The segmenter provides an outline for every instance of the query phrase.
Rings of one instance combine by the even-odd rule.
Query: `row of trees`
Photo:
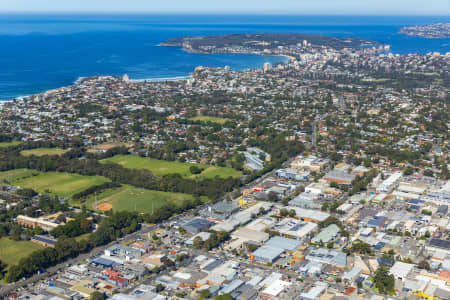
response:
[[[230,234],[225,231],[211,231],[211,235],[204,243],[200,237],[196,237],[193,242],[193,246],[198,249],[204,249],[208,251],[217,247],[222,243],[230,238]]]
[[[143,169],[128,169],[118,164],[111,163],[103,164],[95,159],[70,159],[63,156],[44,156],[40,157],[34,156],[21,156],[16,152],[6,152],[0,152],[0,171],[4,171],[21,168],[33,169],[45,172],[49,171],[53,171],[73,173],[90,176],[97,175],[106,177],[115,183],[129,184],[138,187],[168,192],[175,192],[191,194],[197,196],[206,196],[212,200],[218,199],[226,193],[230,192],[236,187],[241,185],[240,179],[230,177],[225,179],[217,177],[216,178],[192,179],[184,178],[178,174],[170,174],[159,177],[153,175],[149,170]]]
[[[91,195],[95,193],[98,193],[107,189],[121,187],[121,185],[120,183],[112,182],[106,182],[99,185],[92,186],[86,189],[85,190],[75,194],[71,197],[74,199],[79,199],[84,198]]]

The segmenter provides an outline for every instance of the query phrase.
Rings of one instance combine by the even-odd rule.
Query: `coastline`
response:
[[[23,99],[31,96],[40,94],[55,89],[66,87],[74,84],[78,84],[82,80],[86,78],[98,76],[122,76],[120,75],[112,75],[104,74],[102,75],[80,76],[72,82],[65,85],[60,86],[53,88],[47,89],[33,93],[25,95],[21,95],[14,97],[10,99],[0,99],[0,104],[10,102],[19,101],[23,101]],[[192,71],[187,75],[181,75],[165,77],[154,77],[138,79],[134,79],[130,78],[130,82],[155,82],[174,81],[178,81],[187,80],[192,78]],[[283,54],[273,55],[266,55],[262,53],[229,53],[225,52],[209,53],[205,53],[194,51],[180,47],[184,51],[191,53],[204,54],[204,55],[219,54],[249,55],[255,55],[263,57],[283,57],[288,59],[288,61],[282,61],[283,64],[287,63],[296,59],[295,57]],[[264,66],[260,66],[255,68],[242,68],[238,70],[244,71],[248,71],[252,69],[260,69]],[[169,46],[165,45],[164,47],[176,47],[175,45]],[[159,44],[158,46],[164,46]]]

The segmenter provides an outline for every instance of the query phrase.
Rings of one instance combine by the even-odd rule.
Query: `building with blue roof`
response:
[[[105,257],[101,257],[94,259],[91,263],[95,265],[104,267],[105,268],[110,268],[116,265],[120,265],[116,261],[104,258]]]
[[[384,224],[386,223],[387,219],[386,217],[382,216],[373,216],[373,218],[368,221],[367,225],[370,227],[381,229]]]
[[[344,253],[339,251],[320,248],[316,249],[314,249],[310,251],[310,252],[305,258],[310,261],[313,261],[327,264],[342,268],[345,268],[347,265],[347,255]]]
[[[273,247],[266,245],[259,248],[251,255],[251,259],[255,261],[256,262],[265,264],[270,263],[272,263],[278,259],[283,252],[284,254],[284,249],[277,247]]]
[[[291,251],[295,249],[301,245],[302,243],[299,241],[292,239],[282,237],[278,236],[274,236],[264,245],[279,248],[283,249],[285,251]]]

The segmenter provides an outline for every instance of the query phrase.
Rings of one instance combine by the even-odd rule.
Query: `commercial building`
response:
[[[325,228],[316,236],[312,239],[312,242],[317,244],[320,243],[324,243],[324,244],[328,243],[333,240],[338,236],[340,232],[340,228],[336,225],[335,224],[331,224]]]
[[[280,248],[284,250],[285,251],[292,251],[297,248],[302,244],[301,242],[296,240],[277,236],[275,236],[270,239],[265,245],[267,246]]]
[[[310,173],[306,172],[300,172],[294,169],[280,169],[275,172],[275,173],[278,177],[288,179],[296,180],[301,181],[305,181],[309,179],[310,175]]]
[[[450,255],[450,242],[449,240],[445,240],[434,238],[432,239],[431,239],[427,247],[425,248],[429,251],[438,251],[446,253],[448,255]]]
[[[34,228],[38,227],[44,230],[45,231],[50,231],[54,229],[62,224],[53,219],[49,219],[45,217],[38,218],[34,218],[22,215],[18,215],[16,219],[16,222],[21,225]]]
[[[289,206],[285,208],[289,210],[293,209],[296,213],[295,217],[303,221],[307,221],[317,223],[321,222],[327,219],[330,215],[330,214],[317,210],[307,209],[302,208],[293,206]]]
[[[318,226],[316,223],[310,222],[303,222],[296,219],[290,218],[284,218],[277,224],[272,229],[277,231],[284,237],[289,238],[293,238],[299,240],[303,239],[309,235],[317,230]]]
[[[450,182],[449,180],[446,184],[439,189],[431,189],[431,188],[427,190],[425,195],[421,197],[423,200],[433,202],[438,204],[449,205],[450,203]]]
[[[268,246],[267,245],[259,248],[254,252],[250,255],[250,259],[256,262],[265,264],[270,263],[272,263],[277,260],[284,251],[285,250],[281,248]]]
[[[260,295],[261,299],[279,299],[280,294],[287,288],[292,285],[292,283],[278,279],[271,283],[267,288],[262,291]]]
[[[322,294],[326,291],[327,287],[328,287],[326,283],[318,281],[317,281],[313,287],[308,291],[300,294],[300,299],[303,300],[315,300],[319,299]]]
[[[396,261],[394,265],[391,268],[389,272],[390,272],[390,274],[394,275],[394,278],[397,279],[405,280],[408,275],[409,274],[410,274],[414,267],[414,265],[412,264],[405,263],[398,261]]]
[[[318,249],[312,249],[309,253],[305,258],[310,261],[313,261],[327,264],[342,268],[345,268],[347,265],[347,255],[344,253],[339,251],[320,248]]]
[[[326,174],[322,179],[323,179],[331,183],[331,182],[335,182],[339,184],[350,185],[355,178],[356,178],[356,174],[350,173],[340,170],[334,169]]]
[[[51,248],[55,247],[57,240],[49,236],[43,235],[36,235],[31,238],[31,242],[33,242],[41,245],[45,247],[51,247]]]
[[[196,234],[202,231],[207,229],[215,223],[202,218],[195,218],[188,221],[181,225],[181,229],[182,228],[187,232],[191,234]]]
[[[395,187],[398,181],[402,176],[402,173],[400,172],[395,172],[386,179],[379,185],[377,186],[376,191],[378,193],[390,193]]]

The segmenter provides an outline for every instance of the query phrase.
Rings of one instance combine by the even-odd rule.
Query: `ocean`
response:
[[[228,65],[233,70],[243,70],[262,67],[265,62],[277,63],[287,59],[283,57],[268,57],[255,55],[223,54],[208,55],[188,53],[174,47],[163,47],[158,44],[172,37],[200,35],[212,35],[234,33],[256,33],[273,32],[318,34],[342,37],[359,37],[392,45],[392,52],[400,54],[438,52],[444,53],[450,51],[450,39],[427,39],[402,35],[397,32],[402,26],[417,25],[439,22],[450,22],[450,16],[317,16],[285,15],[281,16],[269,15],[29,15],[5,14],[0,16],[0,100],[10,100],[15,97],[28,95],[71,84],[81,77],[100,75],[119,75],[128,74],[131,79],[150,79],[182,77],[188,76],[198,66],[222,67]]]

